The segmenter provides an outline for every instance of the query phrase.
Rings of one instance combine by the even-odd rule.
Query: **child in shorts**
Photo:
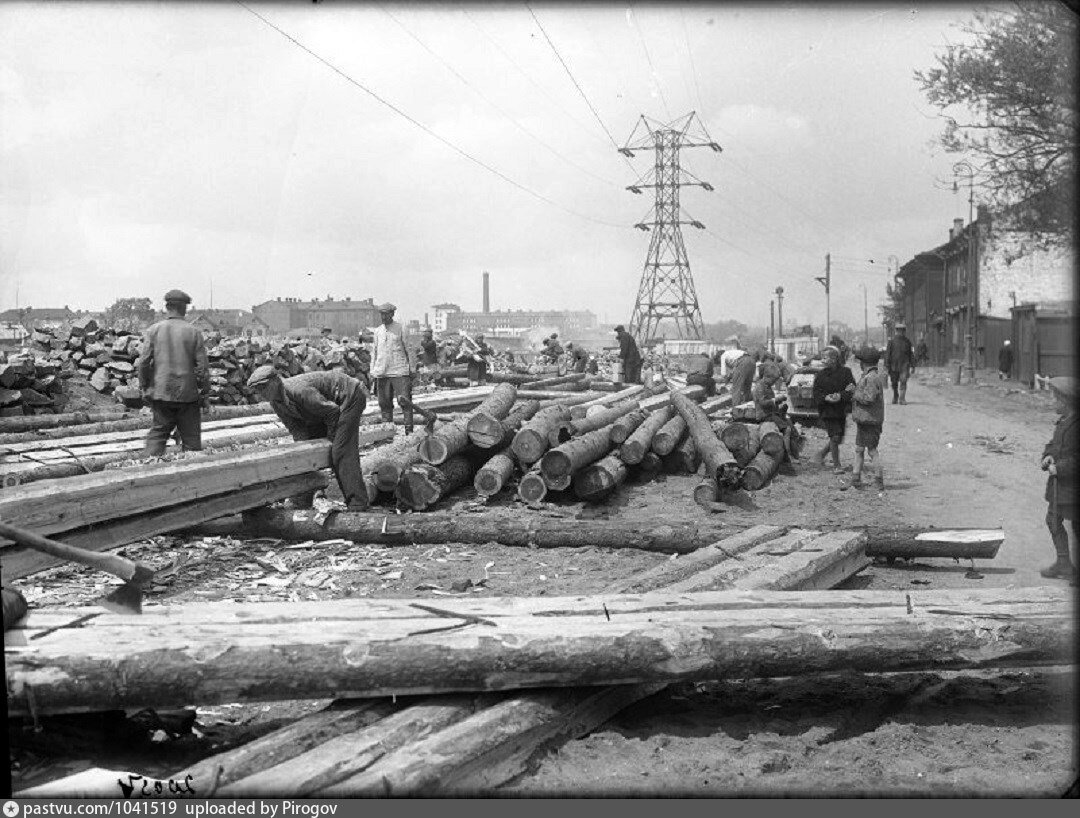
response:
[[[864,346],[854,354],[861,366],[861,375],[852,397],[852,416],[857,428],[853,474],[850,486],[859,488],[863,486],[862,477],[864,458],[868,456],[876,471],[874,478],[875,485],[880,490],[884,489],[883,469],[878,449],[884,418],[884,383],[877,366],[881,354],[874,346]]]

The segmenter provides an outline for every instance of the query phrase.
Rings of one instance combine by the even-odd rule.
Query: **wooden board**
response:
[[[162,463],[53,480],[46,480],[0,492],[0,519],[14,526],[29,529],[45,536],[161,508],[242,489],[247,486],[330,467],[331,444],[325,440],[284,444],[267,449],[236,454],[231,453],[188,462]]]
[[[243,487],[237,491],[193,501],[54,535],[58,541],[94,551],[106,550],[224,516],[258,508],[303,492],[324,488],[329,480],[322,471],[306,473]],[[7,541],[0,548],[0,570],[5,580],[18,579],[59,564],[65,561]]]
[[[660,593],[596,597],[440,599],[437,614],[408,600],[342,600],[316,603],[198,604],[147,607],[141,616],[116,615],[97,608],[31,611],[20,626],[5,633],[8,715],[28,715],[30,694],[39,713],[350,696],[362,697],[689,680],[783,676],[847,670],[881,672],[1067,664],[1076,662],[1071,589],[1048,587],[970,591],[725,591],[694,594]]]

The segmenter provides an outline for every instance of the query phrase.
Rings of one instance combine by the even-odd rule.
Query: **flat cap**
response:
[[[901,322],[902,323],[897,323],[895,326],[895,330],[905,330],[907,329],[906,324]]]
[[[384,312],[395,312],[397,308],[395,305],[390,302],[385,302],[379,305],[378,309],[381,313]]]
[[[872,365],[877,363],[881,357],[881,353],[876,347],[869,345],[865,345],[854,353],[854,357],[858,360]]]
[[[172,289],[165,294],[164,300],[167,304],[168,302],[179,303],[190,304],[192,300],[188,294],[178,289]]]
[[[614,331],[615,332],[621,332],[625,331],[625,329],[624,325],[619,325],[615,326]]]
[[[1050,379],[1050,385],[1052,390],[1067,400],[1075,400],[1076,396],[1076,378],[1069,376],[1058,376]]]
[[[247,385],[250,387],[259,385],[268,381],[277,374],[273,366],[268,364],[264,364],[256,368],[247,381]]]

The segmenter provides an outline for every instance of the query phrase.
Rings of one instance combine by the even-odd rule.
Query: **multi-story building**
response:
[[[998,350],[1008,338],[1016,350],[1021,380],[1029,381],[1032,374],[1064,374],[1071,371],[1073,356],[1064,349],[1052,350],[1044,343],[1041,349],[1033,330],[1024,329],[1039,323],[1028,315],[1042,313],[1060,324],[1063,315],[1071,318],[1075,296],[1073,284],[1074,254],[1071,247],[1041,242],[1028,233],[1012,228],[1009,212],[993,219],[988,209],[980,205],[976,221],[965,227],[962,219],[955,219],[947,242],[917,254],[901,267],[896,277],[903,285],[903,313],[911,340],[925,338],[931,363],[938,365],[965,360],[967,344],[971,343],[975,367],[996,367]]]
[[[431,307],[434,313],[433,331],[440,332],[465,331],[470,334],[485,333],[497,337],[513,337],[532,327],[553,327],[562,337],[570,338],[597,330],[598,324],[596,316],[590,311],[545,310],[541,311],[505,310],[470,312],[463,311],[455,304],[442,304]]]
[[[292,330],[319,330],[328,326],[335,336],[355,336],[365,329],[379,324],[379,312],[371,297],[354,301],[350,296],[340,300],[329,296],[325,299],[314,299],[306,301],[295,298],[278,298],[252,306],[252,313],[266,325],[270,334],[283,335]]]

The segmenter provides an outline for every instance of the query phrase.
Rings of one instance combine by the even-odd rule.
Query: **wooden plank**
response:
[[[306,441],[238,454],[202,455],[204,459],[158,464],[39,482],[0,492],[0,518],[12,525],[29,529],[45,536],[160,508],[165,500],[173,505],[238,490],[250,485],[330,467],[330,443],[326,441]]]
[[[237,491],[196,500],[59,534],[54,538],[62,542],[94,551],[106,550],[224,516],[259,507],[307,491],[325,488],[328,481],[326,474],[320,471],[301,474],[243,487]],[[60,564],[65,561],[10,542],[3,542],[0,546],[0,570],[6,580],[18,579]]]
[[[908,527],[875,527],[867,529],[868,536],[867,553],[869,557],[918,558],[932,557],[966,559],[970,558],[991,559],[995,557],[1005,537],[1003,529],[960,528],[934,529]]]
[[[440,614],[418,607],[410,600],[344,600],[316,603],[207,604],[145,609],[140,617],[117,615],[90,608],[61,613],[94,616],[79,627],[43,631],[41,611],[30,612],[22,627],[5,632],[8,715],[28,715],[30,690],[38,713],[341,696],[368,698],[396,695],[781,676],[837,671],[886,672],[1064,664],[1076,662],[1071,589],[1047,587],[970,591],[836,591],[830,592],[728,591],[687,594],[614,595],[600,602],[593,597],[440,599]]]
[[[666,586],[665,590],[675,592],[697,592],[729,588],[740,578],[752,576],[756,572],[767,568],[779,558],[800,550],[804,545],[820,536],[821,531],[793,528],[777,538],[762,540],[737,555],[735,559],[722,561]]]
[[[828,588],[870,564],[872,560],[865,555],[866,533],[859,531],[838,531],[824,534],[804,542],[799,549],[777,559],[765,566],[731,581],[730,587],[737,589],[790,590],[820,590]],[[837,566],[843,575],[837,577]]]

